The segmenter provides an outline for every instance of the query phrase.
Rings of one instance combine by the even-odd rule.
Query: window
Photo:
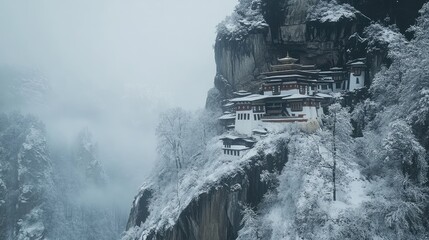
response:
[[[359,82],[359,78],[356,78],[356,84],[357,84],[361,83]]]
[[[341,82],[337,82],[336,84],[336,88],[339,89],[341,88]]]
[[[291,110],[294,111],[302,111],[303,109],[302,103],[300,102],[293,102],[295,103],[291,103]]]
[[[315,87],[313,86],[311,86],[311,90],[315,90]]]
[[[328,86],[327,85],[323,85],[321,86],[322,90],[327,90],[328,88]]]
[[[279,86],[273,86],[273,91],[272,89],[273,95],[279,95],[280,93]]]
[[[299,93],[301,94],[305,94],[305,87],[303,86],[299,86]]]
[[[361,70],[360,68],[354,68],[353,71],[353,75],[356,76],[360,76],[362,71]]]
[[[257,120],[257,116],[256,115],[253,115],[254,117],[255,122]]]

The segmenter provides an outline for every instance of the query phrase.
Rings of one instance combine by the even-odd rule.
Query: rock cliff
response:
[[[245,207],[256,208],[265,194],[276,186],[275,177],[269,177],[279,174],[288,159],[288,148],[286,138],[280,138],[275,141],[270,141],[270,146],[260,144],[257,151],[252,151],[240,160],[236,159],[231,164],[225,163],[231,171],[214,170],[215,174],[219,174],[219,178],[210,183],[205,183],[193,194],[193,190],[187,192],[191,197],[189,201],[181,200],[179,216],[172,215],[172,219],[166,222],[162,219],[169,215],[164,212],[168,207],[158,212],[153,204],[158,204],[162,201],[160,196],[165,194],[164,190],[157,187],[152,183],[143,187],[134,201],[127,226],[128,234],[124,239],[161,239],[188,240],[215,240],[236,239],[239,231],[242,226],[242,212]],[[227,155],[219,155],[218,159],[229,159]],[[198,181],[207,181],[211,177],[207,177]],[[174,204],[175,200],[170,199],[169,204]],[[157,214],[164,215],[157,219]]]
[[[316,0],[241,0],[234,13],[219,25],[215,46],[215,57],[217,68],[214,84],[215,88],[209,91],[206,106],[213,109],[219,108],[223,100],[232,96],[233,92],[239,90],[258,91],[262,72],[269,70],[269,66],[288,53],[294,57],[299,58],[301,63],[314,64],[323,69],[336,66],[344,67],[348,60],[361,57],[367,58],[371,80],[379,70],[381,65],[392,63],[387,54],[390,39],[403,39],[402,35],[409,26],[413,24],[424,1],[417,1],[407,7],[407,10],[401,13],[398,9],[407,1],[368,0],[320,1]],[[271,191],[281,188],[278,177],[268,177],[282,171],[285,163],[289,162],[283,183],[285,192],[289,192],[292,198],[310,199],[307,211],[297,215],[306,221],[294,222],[299,225],[295,231],[302,231],[301,227],[309,227],[306,217],[310,217],[317,227],[322,219],[327,219],[323,210],[314,218],[306,213],[319,210],[320,195],[327,199],[326,186],[317,188],[320,179],[314,180],[324,174],[330,176],[326,169],[323,161],[330,161],[328,151],[329,143],[323,141],[327,136],[319,136],[321,140],[315,140],[314,136],[295,139],[294,143],[285,140],[291,138],[282,133],[273,135],[258,143],[254,150],[239,160],[230,161],[220,152],[215,151],[210,154],[216,156],[216,160],[204,155],[199,156],[202,162],[188,169],[185,175],[162,169],[149,183],[144,185],[134,200],[127,227],[123,240],[146,239],[196,239],[216,240],[221,239],[235,239],[240,236],[239,231],[245,228],[243,209],[247,207],[257,209],[270,201],[262,197]],[[309,178],[304,184],[296,179],[303,177],[292,169],[294,162],[301,168],[314,168],[314,174],[302,173]],[[367,185],[354,166],[349,172],[353,177],[352,185]],[[297,181],[296,186],[311,189],[296,195],[288,180]],[[259,237],[265,233],[257,231],[258,239],[279,239],[287,235],[272,235],[274,231],[267,237]],[[288,229],[281,220],[290,216],[278,216],[278,229]],[[392,23],[396,23],[399,29],[385,27]],[[267,211],[266,220],[271,223],[271,212]],[[302,166],[302,159],[308,160],[309,166]],[[290,201],[289,197],[278,202],[281,204]],[[323,160],[313,166],[315,159]],[[219,142],[213,147],[220,149]],[[256,225],[248,229],[259,229]],[[321,239],[316,236],[308,239]],[[294,202],[297,206],[303,202]],[[314,194],[314,199],[308,198]],[[379,25],[373,22],[380,21]],[[329,185],[329,181],[323,183]]]
[[[381,21],[386,24],[396,23],[402,33],[415,22],[419,10],[425,1],[421,0],[413,1],[409,6],[407,1],[400,1],[380,0],[376,1],[358,0],[330,1],[304,0],[282,0],[278,1],[266,0],[259,0],[257,5],[252,5],[256,12],[262,16],[266,24],[266,28],[254,28],[244,32],[231,27],[226,32],[221,26],[215,44],[215,56],[217,71],[214,82],[219,94],[214,97],[210,91],[208,99],[215,98],[219,101],[231,97],[234,91],[242,90],[257,91],[261,73],[268,70],[270,64],[277,64],[277,58],[284,57],[288,52],[294,57],[299,58],[301,63],[310,64],[315,64],[320,68],[325,69],[336,66],[343,67],[348,60],[361,57],[366,57],[369,63],[371,80],[382,64],[388,63],[385,50],[367,52],[364,29],[374,21]],[[248,1],[240,1],[236,11],[242,11]],[[212,102],[208,101],[206,105],[210,108],[214,108]],[[229,36],[240,34],[242,35],[233,39]],[[253,20],[244,14],[244,19]],[[221,24],[231,24],[231,22],[225,22]],[[240,19],[239,24],[244,21]]]

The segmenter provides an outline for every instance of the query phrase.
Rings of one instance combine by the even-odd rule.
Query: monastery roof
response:
[[[253,129],[252,131],[253,133],[262,134],[266,134],[269,132],[267,130],[263,129]]]
[[[252,139],[246,137],[242,137],[231,135],[227,135],[219,139],[222,140],[240,140],[250,143],[256,143],[256,141]]]
[[[234,95],[241,96],[245,96],[250,95],[253,93],[244,90],[240,90],[236,92],[233,92]]]
[[[234,105],[235,104],[230,102],[225,104],[224,103],[223,107],[229,107]]]
[[[292,74],[290,75],[282,75],[270,76],[263,79],[266,81],[280,81],[293,79],[310,80],[316,80],[311,78],[310,78],[306,76],[298,74]]]
[[[281,64],[271,65],[271,68],[288,67],[299,67],[296,69],[303,68],[308,69],[315,68],[315,65],[295,64],[297,63],[285,63]]]
[[[315,95],[323,98],[332,98],[334,97],[328,94],[320,93],[318,93]]]
[[[225,135],[224,137],[220,138],[220,140],[224,140],[228,139],[229,140],[234,140],[242,138],[241,137],[230,135]]]
[[[314,96],[299,94],[294,94],[292,95],[287,97],[281,98],[285,100],[300,99],[319,99],[322,97]]]
[[[284,63],[294,63],[299,60],[294,58],[293,58],[289,56],[289,52],[288,52],[286,57],[278,59],[279,62]]]
[[[230,114],[226,114],[218,118],[220,120],[224,120],[235,119],[235,114],[233,113],[228,113]]]
[[[299,69],[291,69],[287,70],[283,70],[266,72],[261,73],[261,75],[269,76],[280,75],[289,75],[289,73],[297,73],[301,74],[314,75],[319,73],[320,71],[320,69],[311,69],[307,70]]]
[[[251,102],[265,99],[267,96],[265,95],[257,94],[253,94],[248,96],[236,98],[232,99],[229,100],[232,102]]]
[[[227,148],[222,148],[225,150],[235,150],[242,151],[250,149],[251,148],[245,147],[247,146],[237,145],[231,145],[231,146]]]
[[[365,63],[361,61],[357,61],[357,62],[350,63],[349,65],[354,66],[359,66],[357,65],[361,66],[359,65],[366,66],[366,64]]]

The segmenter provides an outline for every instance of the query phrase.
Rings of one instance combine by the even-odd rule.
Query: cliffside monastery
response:
[[[278,59],[279,65],[271,65],[271,72],[261,73],[264,77],[260,89],[260,93],[252,93],[244,91],[234,92],[235,98],[230,99],[223,105],[224,115],[219,118],[220,122],[230,131],[234,131],[239,135],[248,137],[227,136],[222,138],[224,145],[224,154],[239,156],[245,151],[251,148],[255,143],[253,136],[262,136],[268,134],[264,127],[267,123],[284,124],[296,122],[307,122],[311,120],[319,121],[323,113],[322,104],[329,103],[332,98],[332,94],[340,94],[356,90],[364,87],[366,76],[366,66],[364,58],[351,61],[347,64],[347,69],[334,67],[326,71],[316,69],[315,65],[305,65],[297,63],[298,59],[293,58],[288,55],[284,58]]]

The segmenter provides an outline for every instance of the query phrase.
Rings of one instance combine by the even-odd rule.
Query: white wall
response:
[[[249,135],[249,136],[252,135],[252,130],[258,127],[262,122],[261,120],[254,120],[254,115],[261,114],[263,114],[263,112],[261,113],[253,113],[252,109],[247,111],[237,111],[236,113],[235,126],[235,131],[237,131],[239,133]],[[250,118],[245,120],[243,119],[239,120],[239,114],[249,114]]]
[[[292,117],[292,114],[296,114],[294,115],[297,116],[303,114],[305,115],[304,118],[309,119],[315,119],[319,117],[321,112],[320,111],[321,108],[319,108],[319,112],[313,105],[312,107],[308,106],[303,106],[303,107],[302,111],[292,111],[291,108],[286,108],[287,110],[291,115]]]
[[[365,77],[365,71],[362,70],[361,75],[359,76],[354,76],[353,72],[350,73],[350,80],[349,91],[352,91],[356,89],[362,88],[364,87]],[[355,83],[357,82],[356,79],[359,79],[359,83]]]

